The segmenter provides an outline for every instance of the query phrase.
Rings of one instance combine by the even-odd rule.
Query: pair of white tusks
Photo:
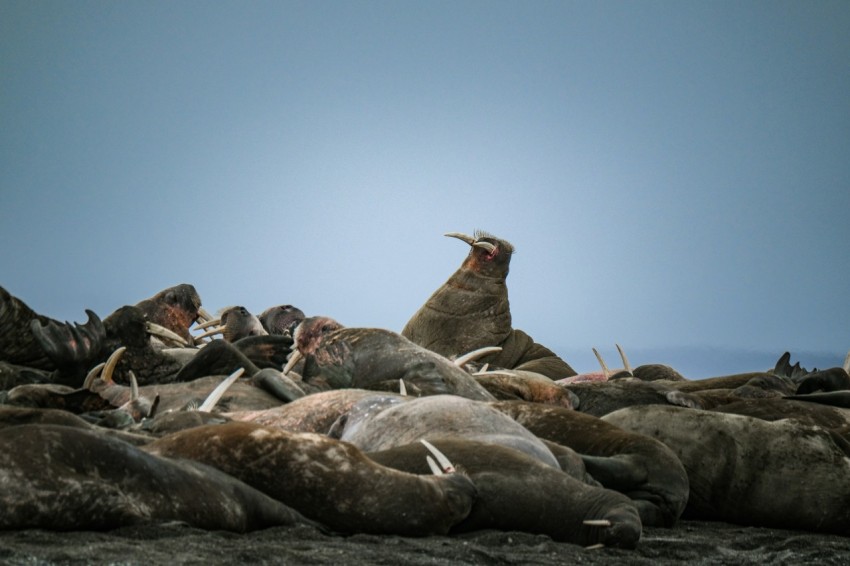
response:
[[[450,461],[445,455],[429,442],[423,438],[419,440],[434,457],[426,456],[426,460],[431,470],[434,475],[441,475],[457,471]]]
[[[592,350],[600,364],[604,375],[607,379],[611,374],[601,355],[599,353],[594,347]],[[630,373],[632,373],[632,369],[626,356],[623,350],[619,344],[615,344],[624,365],[624,369]]]
[[[444,236],[457,238],[465,242],[471,246],[478,247],[485,249],[488,253],[492,253],[496,248],[494,244],[487,242],[482,241],[478,241],[473,237],[462,233],[453,232],[444,234]]]
[[[89,390],[94,382],[99,376],[102,381],[109,383],[114,383],[113,376],[116,367],[127,348],[122,346],[116,349],[110,356],[107,361],[99,364],[90,370],[83,382],[83,388]],[[135,401],[139,399],[139,388],[137,380],[133,372],[129,371],[131,394],[130,400]]]
[[[189,346],[187,340],[170,330],[158,324],[147,321],[146,324],[146,329],[147,333],[155,335],[185,347]]]

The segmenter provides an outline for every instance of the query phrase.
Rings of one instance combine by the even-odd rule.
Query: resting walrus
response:
[[[472,246],[469,254],[461,266],[426,302],[411,318],[402,331],[402,335],[419,345],[447,357],[455,356],[487,346],[500,346],[503,351],[480,359],[492,366],[537,372],[555,380],[576,375],[575,371],[552,351],[536,342],[523,331],[512,328],[511,316],[506,283],[513,245],[483,232],[476,232],[474,237],[457,233],[445,234],[462,240]]]

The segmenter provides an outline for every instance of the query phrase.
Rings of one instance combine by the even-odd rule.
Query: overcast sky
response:
[[[292,303],[309,314],[326,314],[349,326],[375,326],[398,330],[464,259],[469,247],[442,234],[483,229],[510,241],[516,248],[508,281],[514,325],[562,355],[579,371],[593,371],[592,345],[613,359],[615,341],[634,353],[632,363],[667,362],[694,378],[726,370],[673,354],[677,349],[758,352],[770,367],[784,350],[841,363],[850,345],[850,7],[847,1],[424,2],[16,1],[0,2],[0,284],[40,313],[62,320],[85,321],[85,307],[104,315],[180,282],[193,283],[211,312],[237,303],[256,313],[276,304]]]

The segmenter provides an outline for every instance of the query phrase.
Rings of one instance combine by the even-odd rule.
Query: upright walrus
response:
[[[474,237],[459,233],[450,233],[445,236],[458,238],[471,246],[469,254],[459,269],[441,286],[411,318],[402,331],[402,335],[417,344],[447,357],[455,356],[486,346],[501,346],[503,351],[480,359],[492,366],[536,372],[555,380],[576,375],[575,371],[552,351],[536,342],[522,330],[513,329],[506,283],[513,246],[508,242],[477,230]]]

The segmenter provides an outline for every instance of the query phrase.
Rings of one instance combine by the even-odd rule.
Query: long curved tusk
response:
[[[131,402],[135,402],[139,400],[139,387],[137,379],[132,370],[128,371],[130,382],[130,389],[131,393],[130,400]]]
[[[225,330],[226,326],[221,327],[213,329],[196,336],[193,338],[196,340],[208,337],[217,334],[223,334]]]
[[[632,374],[632,368],[625,354],[623,349],[621,348],[619,344],[615,344],[616,347],[620,355],[622,361],[624,365],[624,369],[630,374]]]
[[[94,381],[100,374],[106,364],[105,362],[101,362],[90,370],[83,382],[83,389],[89,390],[91,386]]]
[[[850,351],[849,351],[845,359],[843,367],[845,371],[849,374],[850,374]]]
[[[450,473],[456,471],[449,459],[440,451],[428,441],[424,439],[420,439],[420,441],[426,448],[436,459],[439,464],[441,470],[445,473]]]
[[[466,364],[488,354],[502,351],[501,347],[492,346],[490,347],[483,347],[472,351],[454,360],[455,365],[462,367]]]
[[[188,342],[183,337],[164,327],[146,320],[146,331],[151,334],[161,337],[184,346],[188,346]]]
[[[408,395],[405,384],[403,380],[404,379],[399,379],[399,385],[400,393],[403,397]]]
[[[282,375],[287,375],[293,368],[303,357],[300,351],[296,349],[292,352],[288,361],[284,367],[282,371]]]
[[[478,241],[471,245],[475,246],[473,247],[478,247],[483,249],[487,251],[488,253],[492,253],[496,249],[495,245],[489,242]]]
[[[603,359],[599,353],[594,347],[592,350],[600,364],[605,378],[608,379],[610,375],[610,372],[607,367]]]
[[[214,319],[215,317],[212,316],[207,310],[202,307],[199,307],[198,310],[199,318],[203,318],[205,321],[209,321]]]
[[[242,366],[229,376],[222,381],[209,395],[202,404],[198,407],[197,411],[206,412],[210,412],[220,400],[224,394],[246,370]]]
[[[221,324],[220,318],[215,318],[202,323],[198,324],[193,328],[196,330],[202,330],[212,326]]]
[[[447,237],[451,237],[459,239],[463,241],[471,246],[475,244],[476,240],[473,237],[466,234],[455,232],[450,232],[443,235]]]
[[[510,370],[482,370],[471,375],[475,377],[482,376],[495,376],[514,377],[517,375]]]
[[[108,359],[101,374],[101,378],[104,382],[115,383],[112,376],[117,365],[127,348],[123,346],[114,351],[113,353]]]
[[[585,550],[593,550],[600,549],[605,547],[605,545],[601,543],[596,544],[585,547]]]

